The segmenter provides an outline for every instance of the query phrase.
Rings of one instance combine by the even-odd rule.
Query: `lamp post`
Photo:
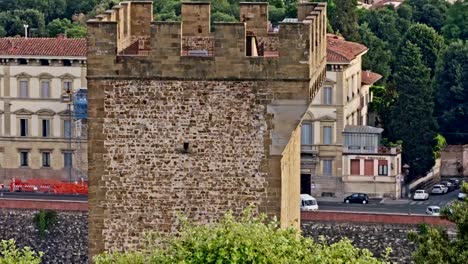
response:
[[[66,131],[68,139],[68,154],[70,158],[68,162],[69,162],[67,169],[68,169],[69,182],[71,183],[72,181],[72,166],[73,162],[72,153],[72,116],[71,109],[72,97],[70,88],[68,86],[66,93],[68,96],[68,100],[67,107],[68,113],[69,131]]]
[[[402,187],[405,179],[408,177],[409,173],[410,166],[407,164],[405,164],[401,167],[403,168],[404,176],[404,177],[401,182],[401,189],[404,189]],[[410,192],[408,184],[406,189],[407,197],[410,198]],[[408,201],[408,215],[410,215],[411,214],[410,201]],[[400,191],[403,192],[402,190]]]

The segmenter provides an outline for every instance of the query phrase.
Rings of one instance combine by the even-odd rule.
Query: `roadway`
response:
[[[37,200],[60,201],[88,201],[88,197],[84,195],[60,195],[45,193],[35,193],[13,192],[9,192],[1,191],[0,194],[0,199],[12,199],[33,200]]]
[[[334,201],[324,200],[318,199],[319,210],[334,211],[378,213],[415,214],[425,214],[426,208],[431,205],[443,207],[448,203],[457,199],[459,190],[456,190],[444,195],[430,195],[429,199],[425,201],[416,201],[403,199],[401,200],[390,200],[386,199],[382,200],[373,200],[369,201],[369,204],[345,204],[342,199]]]

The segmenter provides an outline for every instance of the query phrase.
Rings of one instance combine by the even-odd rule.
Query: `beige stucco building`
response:
[[[327,67],[326,80],[311,104],[302,123],[301,154],[301,193],[309,193],[316,196],[328,195],[337,196],[343,196],[353,192],[365,192],[372,196],[380,197],[385,196],[398,197],[400,192],[400,166],[401,156],[396,148],[390,149],[380,146],[380,139],[381,129],[368,126],[368,105],[373,98],[369,87],[382,77],[378,74],[367,71],[362,71],[362,57],[367,51],[367,47],[357,43],[350,42],[330,34],[327,38]]]
[[[78,121],[74,118],[72,103],[69,112],[67,102],[71,102],[67,92],[74,93],[86,86],[86,41],[82,39],[70,39],[62,38],[6,38],[0,39],[0,181],[6,183],[12,178],[41,178],[70,180],[77,180],[81,177],[86,177],[87,158],[85,134],[82,129],[86,126],[85,120]]]

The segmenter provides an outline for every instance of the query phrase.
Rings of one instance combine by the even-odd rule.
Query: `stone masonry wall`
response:
[[[266,151],[263,141],[268,132],[264,106],[257,103],[262,94],[253,90],[260,89],[255,82],[163,81],[121,81],[109,81],[105,87],[104,118],[103,131],[105,138],[104,146],[105,168],[101,179],[104,183],[101,189],[106,199],[100,202],[106,216],[102,233],[106,249],[121,250],[138,247],[144,232],[154,228],[163,233],[175,232],[177,225],[177,214],[182,213],[197,221],[206,222],[218,218],[231,209],[238,213],[250,203],[260,207],[267,194],[266,170],[260,171],[262,163],[266,161]],[[189,143],[188,152],[184,152],[184,143]]]

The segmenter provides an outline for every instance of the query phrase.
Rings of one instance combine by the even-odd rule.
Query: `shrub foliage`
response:
[[[254,217],[249,209],[244,212],[243,216],[238,219],[228,214],[218,222],[208,225],[202,225],[192,224],[183,219],[181,234],[177,236],[163,238],[161,237],[151,241],[150,246],[144,250],[137,252],[126,252],[104,253],[94,258],[96,264],[109,264],[113,263],[122,264],[130,263],[134,264],[153,263],[171,264],[176,263],[263,263],[326,263],[334,264],[345,263],[356,263],[369,264],[386,263],[384,259],[375,258],[369,250],[355,248],[347,238],[330,246],[323,240],[316,242],[309,238],[302,237],[296,229],[280,229],[277,221],[265,222],[266,216]],[[385,255],[389,256],[390,248]]]

